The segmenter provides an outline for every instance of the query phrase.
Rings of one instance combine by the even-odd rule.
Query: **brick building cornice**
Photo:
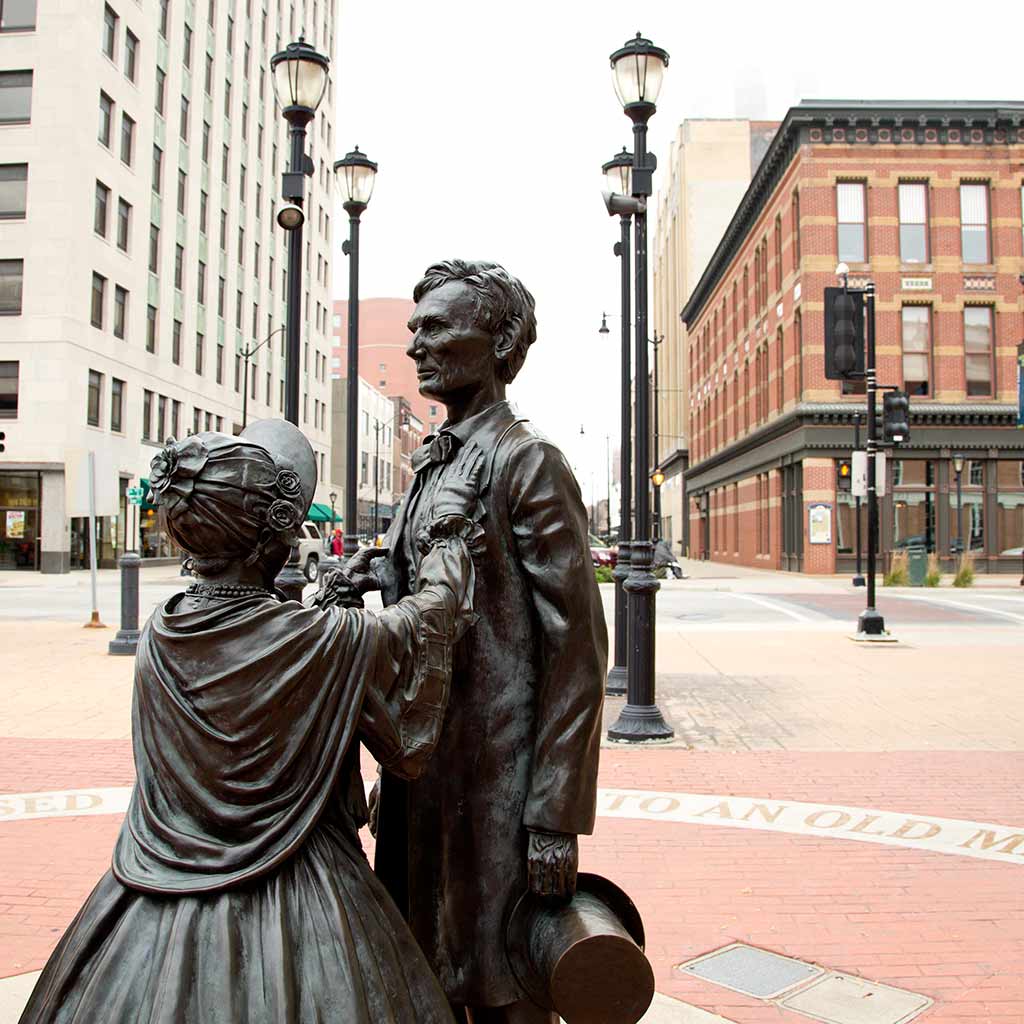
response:
[[[696,320],[764,209],[801,145],[805,144],[904,145],[1006,145],[1024,142],[1024,102],[807,100],[790,109],[770,145],[710,261],[679,315],[688,327]]]
[[[787,457],[799,457],[799,453],[820,450],[823,455],[850,451],[855,414],[863,412],[863,403],[801,403],[780,416],[699,462],[691,465],[685,471],[688,492],[692,494],[740,478]],[[1016,423],[1017,406],[999,403],[932,403],[911,407],[911,443],[901,447],[902,451],[940,450],[949,446],[985,449],[997,444],[1001,448],[1018,448],[1024,453],[1024,431],[1007,434],[1006,429]],[[964,428],[981,428],[976,436],[968,438],[962,433]],[[930,428],[925,432],[914,434],[914,428]]]

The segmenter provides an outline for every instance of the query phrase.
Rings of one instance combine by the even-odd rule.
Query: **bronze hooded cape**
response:
[[[156,611],[140,638],[132,718],[137,784],[115,851],[112,870],[103,877],[52,955],[23,1014],[22,1023],[143,1021],[152,1024],[296,1024],[324,1020],[369,1024],[451,1024],[449,1006],[403,921],[365,859],[356,834],[367,815],[356,735],[396,772],[416,776],[437,739],[447,694],[454,621],[470,616],[473,568],[459,540],[431,552],[433,585],[381,615],[355,609],[316,609],[264,596],[209,601],[204,608],[175,596]]]

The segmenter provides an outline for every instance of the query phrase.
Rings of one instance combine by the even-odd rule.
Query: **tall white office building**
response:
[[[165,439],[210,429],[236,432],[247,419],[283,415],[287,237],[275,220],[289,148],[286,127],[274,95],[268,59],[300,35],[324,54],[334,53],[335,13],[331,0],[0,0],[0,433],[0,567],[60,572],[88,565],[88,452],[94,453],[99,564],[112,566],[136,527],[124,491],[146,480],[150,461]],[[309,129],[304,266],[300,425],[313,445],[322,474],[316,500],[326,501],[330,456],[329,302],[334,94],[333,80]],[[142,506],[137,536],[144,558],[175,554],[151,508]]]

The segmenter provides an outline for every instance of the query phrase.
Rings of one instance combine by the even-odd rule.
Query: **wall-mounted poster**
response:
[[[808,507],[808,538],[810,544],[832,544],[832,506],[828,504],[813,504]]]
[[[25,533],[25,529],[26,515],[25,511],[13,510],[6,510],[6,537],[9,539],[24,539]]]

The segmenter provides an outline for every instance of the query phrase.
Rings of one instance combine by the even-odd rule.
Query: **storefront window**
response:
[[[901,459],[894,461],[892,474],[893,492],[892,504],[893,512],[893,524],[892,545],[894,551],[913,546],[921,546],[930,552],[936,550],[935,481],[935,469],[933,461]]]
[[[856,499],[851,493],[839,492],[836,498],[836,538],[838,554],[855,554],[856,548],[856,520],[857,514]],[[867,501],[861,501],[860,508],[861,538],[861,545],[862,551],[866,550],[867,524]]]
[[[38,569],[39,512],[40,478],[38,473],[18,474],[0,472],[0,569]]]
[[[116,568],[118,555],[117,542],[117,517],[97,516],[95,520],[97,563],[97,568]],[[89,521],[88,517],[73,517],[70,521],[70,542],[71,546],[70,563],[72,569],[90,569]]]
[[[180,557],[180,550],[170,539],[162,526],[161,518],[154,508],[146,508],[141,511],[139,524],[140,554],[141,558],[171,558]]]
[[[995,546],[1000,555],[1020,557],[1024,554],[1024,460],[1000,460],[997,464],[997,521],[995,525]]]
[[[961,477],[961,493],[959,510],[954,476],[954,486],[950,488],[951,549],[955,554],[965,549],[975,553],[982,553],[985,549],[984,482],[984,462],[979,460],[969,460]]]

